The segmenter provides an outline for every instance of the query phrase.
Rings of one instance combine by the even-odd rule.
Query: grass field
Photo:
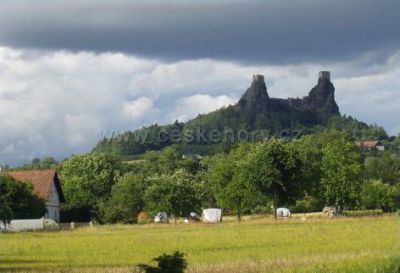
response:
[[[133,272],[135,263],[149,263],[153,257],[178,250],[184,252],[189,263],[188,272],[363,272],[398,272],[398,259],[394,258],[399,252],[399,219],[393,215],[384,217],[365,218],[311,219],[304,220],[295,218],[283,220],[266,219],[247,219],[240,223],[234,222],[226,222],[214,225],[208,224],[168,224],[164,225],[98,226],[76,229],[72,231],[1,234],[1,259],[0,272]]]

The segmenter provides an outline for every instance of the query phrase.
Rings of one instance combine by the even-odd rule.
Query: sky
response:
[[[366,122],[383,126],[392,135],[399,135],[400,128],[400,0],[295,0],[268,0],[144,1],[119,0],[115,1],[1,0],[0,5],[0,164],[20,165],[38,157],[54,156],[58,159],[90,151],[100,138],[156,123],[165,124],[178,120],[184,121],[225,106],[236,103],[249,85],[253,74],[264,74],[270,97],[304,97],[317,82],[318,70],[329,70],[336,89],[336,100],[342,113]]]

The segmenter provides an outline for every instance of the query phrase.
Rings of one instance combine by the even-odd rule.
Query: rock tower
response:
[[[259,113],[274,112],[279,111],[280,114],[287,109],[293,109],[305,112],[314,112],[332,114],[339,114],[339,108],[336,103],[334,95],[335,88],[334,87],[330,80],[330,71],[320,71],[318,74],[318,84],[312,88],[308,95],[302,98],[287,98],[289,99],[273,98],[269,97],[263,75],[253,75],[253,80],[250,86],[238,102],[238,108],[243,112],[253,115]]]

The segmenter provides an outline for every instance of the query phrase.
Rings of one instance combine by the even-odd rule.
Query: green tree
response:
[[[300,154],[295,145],[291,142],[284,142],[286,141],[272,139],[256,146],[255,151],[251,154],[247,178],[250,182],[258,187],[264,195],[273,201],[275,211],[278,205],[286,205],[294,202],[301,192],[303,180],[302,173],[302,163]]]
[[[235,210],[239,222],[243,213],[248,212],[254,207],[261,205],[265,203],[265,199],[257,187],[249,177],[249,156],[254,148],[254,144],[246,143],[240,143],[229,155],[219,154],[214,156],[209,164],[209,173],[208,178],[210,182],[212,191],[216,199],[218,205],[224,208],[230,208]]]
[[[386,183],[393,185],[400,181],[400,158],[396,154],[389,152],[385,152],[379,157],[370,157],[366,158],[365,163],[365,173],[367,178],[372,179],[380,179]]]
[[[166,175],[164,174],[160,176],[154,177],[150,180],[151,185],[147,189],[145,193],[145,201],[146,209],[153,214],[163,211],[176,217],[189,216],[190,212],[195,211],[199,211],[203,193],[204,195],[204,189],[202,184],[196,182],[193,176],[182,170],[178,170],[172,175]]]
[[[0,176],[0,215],[1,221],[5,224],[9,223],[13,218],[12,202],[10,187],[11,189],[10,183],[18,183],[10,177],[6,176]]]
[[[173,147],[167,147],[161,151],[160,162],[160,168],[162,173],[172,173],[176,170],[177,170],[179,166],[179,162],[182,161],[182,155]]]
[[[34,169],[40,169],[40,166],[41,162],[40,158],[34,158],[31,163],[31,168]]]
[[[303,198],[307,199],[312,198],[314,203],[313,211],[323,207],[325,203],[325,198],[323,194],[323,190],[321,186],[322,168],[323,149],[330,143],[338,139],[348,139],[349,135],[345,132],[333,129],[325,130],[316,133],[303,136],[300,140],[295,143],[299,150],[302,162],[303,162],[302,167],[303,180],[302,189],[304,194]],[[303,201],[299,200],[300,204]]]
[[[193,175],[195,175],[199,172],[203,171],[204,170],[204,166],[201,164],[201,160],[196,158],[187,158],[185,159],[180,161],[180,168],[184,169],[187,172]]]
[[[322,167],[323,149],[330,143],[338,139],[344,139],[348,138],[348,134],[344,132],[336,130],[331,129],[329,130],[324,130],[320,132],[313,134],[307,135],[303,137],[296,143],[299,149],[302,158],[303,164],[303,174],[307,184],[306,190],[315,193],[315,195],[320,195],[320,183],[322,172]]]
[[[150,151],[143,155],[143,159],[139,164],[139,171],[145,174],[152,176],[158,174],[158,175],[165,174],[172,174],[178,169],[180,164],[181,164],[182,158],[181,154],[173,147],[169,147],[159,151]]]
[[[353,138],[366,140],[373,139],[383,140],[388,138],[387,134],[383,127],[380,127],[376,125],[368,125],[355,119],[350,116],[349,117],[343,116],[332,116],[328,121],[326,127],[329,128],[339,130],[345,132],[353,137]]]
[[[71,157],[62,163],[59,173],[63,184],[63,190],[67,201],[67,208],[81,208],[88,207],[92,212],[96,212],[96,206],[102,202],[109,198],[113,186],[116,182],[120,175],[121,166],[121,162],[119,158],[114,155],[93,153],[92,154],[88,154]]]
[[[361,157],[359,150],[355,147],[354,143],[347,139],[341,138],[330,143],[323,149],[322,168],[322,176],[321,181],[323,192],[327,205],[333,205],[339,209],[355,207],[358,199],[358,194],[361,187],[361,173],[362,167],[360,163]]]
[[[391,185],[385,183],[380,180],[376,180],[372,179],[367,181],[362,185],[361,194],[361,205],[366,209],[381,209],[385,211],[396,211],[396,206],[397,198],[399,195],[398,189],[394,186],[389,186]]]
[[[243,143],[239,145],[228,155],[222,155],[215,156],[209,170],[209,178],[218,204],[226,208],[234,208],[239,221],[243,212],[250,211],[255,207],[266,205],[270,199],[275,208],[279,205],[287,204],[294,201],[296,197],[300,194],[302,187],[302,164],[300,154],[296,147],[293,143],[274,139],[261,143]]]
[[[39,218],[44,216],[47,211],[44,200],[34,193],[32,184],[27,182],[19,182],[15,180],[11,177],[6,175],[0,175],[0,215],[1,221],[5,224],[14,219],[24,219]]]
[[[47,157],[42,160],[38,158],[34,158],[31,162],[30,164],[25,164],[21,167],[15,169],[32,170],[36,170],[53,169],[57,167],[59,163],[58,162],[54,157]]]
[[[212,188],[209,179],[208,170],[204,169],[204,170],[197,172],[195,176],[195,180],[198,186],[197,185],[198,191],[198,195],[201,200],[201,207],[206,208],[214,207],[216,206],[216,202],[215,197],[213,194]]]
[[[58,162],[54,157],[47,157],[43,159],[40,164],[40,169],[53,169],[57,167],[59,163]]]
[[[100,220],[104,223],[114,223],[118,222],[125,223],[136,223],[138,213],[144,209],[144,195],[146,187],[146,182],[143,176],[132,173],[127,173],[118,179],[118,182],[113,186],[110,198],[99,205],[100,214]]]

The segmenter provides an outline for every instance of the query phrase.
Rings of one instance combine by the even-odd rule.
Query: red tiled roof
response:
[[[371,148],[375,148],[375,147],[380,145],[380,142],[377,140],[368,140],[364,141],[356,141],[356,146],[359,147]]]
[[[32,182],[34,190],[39,197],[45,200],[49,199],[52,187],[52,183],[54,182],[59,194],[60,200],[62,202],[64,201],[64,197],[62,192],[60,183],[58,179],[57,172],[54,170],[26,170],[22,171],[14,171],[6,172],[6,174],[21,182]]]

